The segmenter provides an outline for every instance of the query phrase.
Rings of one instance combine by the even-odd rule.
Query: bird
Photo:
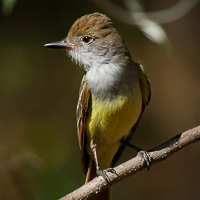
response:
[[[77,19],[71,27],[66,38],[60,41],[46,44],[45,47],[50,48],[66,49],[70,57],[79,65],[84,68],[85,72],[82,79],[80,88],[76,114],[77,114],[77,125],[79,144],[81,151],[82,168],[86,176],[85,184],[98,175],[103,176],[109,184],[110,182],[107,173],[109,172],[117,174],[113,167],[116,163],[127,145],[130,141],[137,127],[145,108],[149,103],[151,95],[151,89],[149,80],[141,64],[133,60],[122,37],[114,27],[111,19],[104,14],[97,12],[91,14],[87,14]],[[106,200],[111,198],[111,189],[110,187],[90,199],[95,200]]]

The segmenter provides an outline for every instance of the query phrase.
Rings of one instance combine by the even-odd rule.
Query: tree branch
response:
[[[185,147],[190,144],[191,144],[200,140],[200,125],[196,127],[186,131],[180,134],[169,140],[163,144],[153,149],[148,152],[152,159],[152,163],[150,164],[154,164],[165,159],[170,156],[174,153]],[[75,200],[86,199],[96,194],[109,187],[109,186],[106,182],[103,177],[100,176],[93,179],[93,180],[86,184],[69,194],[61,198],[60,200]],[[117,172],[118,176],[112,173],[108,173],[108,175],[112,185],[142,170],[146,167],[141,157],[140,156],[136,156],[128,161],[123,163],[118,166],[114,168]]]
[[[149,19],[159,23],[160,24],[169,23],[171,22],[179,19],[185,15],[194,7],[199,3],[199,0],[189,0],[191,1],[185,0],[181,0],[171,7],[170,8],[159,11],[146,12],[142,5],[140,1],[136,0],[124,0],[125,6],[126,4],[127,9],[126,9],[122,7],[110,0],[100,0],[102,1],[95,0],[91,0],[94,2],[100,7],[105,10],[106,10],[106,12],[110,13],[117,18],[128,24],[133,25],[138,25],[138,21],[139,23],[143,18],[145,16]]]

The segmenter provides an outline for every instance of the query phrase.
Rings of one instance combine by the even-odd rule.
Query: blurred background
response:
[[[64,38],[74,21],[80,16],[97,11],[107,14],[113,21],[115,26],[123,37],[129,49],[134,60],[141,62],[144,66],[151,82],[152,94],[150,105],[146,108],[139,126],[132,141],[136,145],[148,150],[164,142],[174,136],[184,131],[200,124],[200,29],[199,25],[200,7],[197,0],[182,0],[187,4],[175,6],[181,2],[176,0],[160,1],[156,0],[142,1],[129,0],[123,1],[100,1],[62,0],[58,1],[48,0],[1,0],[0,27],[0,200],[7,200],[55,200],[74,190],[83,184],[85,177],[81,168],[80,153],[76,131],[76,107],[80,82],[84,71],[78,67],[67,57],[65,50],[55,50],[42,48],[45,43],[53,42]],[[200,146],[198,142],[185,148],[164,161],[152,166],[149,172],[143,171],[113,186],[113,199],[117,200],[124,199],[154,200],[181,199],[199,199],[200,161]],[[131,149],[126,149],[119,163],[135,156],[136,152]]]

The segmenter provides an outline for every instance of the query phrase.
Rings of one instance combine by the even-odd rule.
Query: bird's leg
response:
[[[107,175],[107,172],[110,172],[116,174],[118,177],[118,175],[114,169],[112,168],[107,168],[102,170],[99,165],[98,161],[97,152],[97,146],[94,142],[92,146],[92,151],[94,156],[94,160],[96,165],[96,171],[97,175],[101,176],[106,180],[109,185],[111,185],[111,183]]]
[[[144,163],[146,163],[147,167],[147,171],[148,170],[150,169],[151,159],[151,158],[148,152],[132,144],[128,143],[127,142],[127,146],[128,146],[135,149],[136,150],[138,155],[142,158]]]

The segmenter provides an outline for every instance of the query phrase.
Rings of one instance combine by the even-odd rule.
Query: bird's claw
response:
[[[98,174],[96,175],[102,176],[107,182],[111,187],[111,182],[107,174],[107,172],[114,173],[117,177],[118,175],[114,168],[107,168],[102,170],[101,169],[97,169],[96,173]]]
[[[145,150],[140,150],[140,152],[139,150],[137,154],[141,157],[143,161],[146,165],[147,166],[147,170],[151,169],[150,168],[150,165],[152,160],[148,152],[144,151]]]

